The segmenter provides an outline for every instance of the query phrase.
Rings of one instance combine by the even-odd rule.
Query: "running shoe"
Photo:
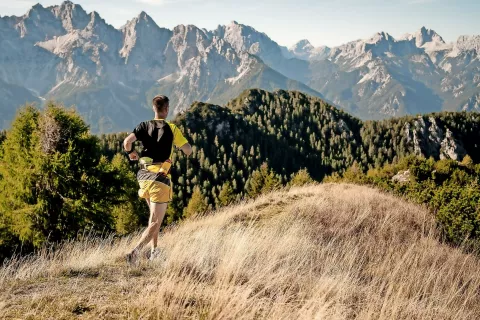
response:
[[[137,262],[138,256],[138,251],[139,250],[135,249],[133,251],[127,254],[125,258],[126,258],[126,262],[131,265],[135,264]]]
[[[152,261],[156,258],[160,256],[161,254],[161,250],[158,248],[156,248],[152,250],[149,257],[149,260]]]

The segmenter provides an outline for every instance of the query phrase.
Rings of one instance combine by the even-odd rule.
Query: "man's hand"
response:
[[[128,155],[131,162],[132,161],[137,161],[139,160],[139,156],[137,152],[135,151],[134,151]]]

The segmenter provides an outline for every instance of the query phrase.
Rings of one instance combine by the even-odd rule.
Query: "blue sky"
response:
[[[202,28],[213,29],[220,24],[227,24],[233,20],[249,25],[260,31],[264,32],[281,45],[289,46],[301,39],[308,39],[316,46],[322,45],[335,46],[355,39],[366,38],[379,31],[387,31],[395,37],[408,32],[412,33],[422,26],[436,30],[447,41],[455,41],[459,35],[480,34],[480,0],[314,0],[152,0],[76,0],[87,12],[96,11],[109,23],[117,28],[142,11],[146,11],[159,25],[170,29],[179,24],[193,24]],[[38,1],[22,0],[0,0],[0,15],[22,15]],[[48,6],[61,3],[61,1],[40,0],[41,5]]]

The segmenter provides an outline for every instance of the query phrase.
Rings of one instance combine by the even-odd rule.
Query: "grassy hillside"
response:
[[[127,267],[121,259],[135,239],[93,239],[67,244],[56,253],[44,252],[37,256],[7,263],[0,270],[0,314],[7,318],[38,319],[57,318],[115,319],[119,318],[146,319],[313,319],[478,319],[480,315],[480,262],[478,258],[440,243],[432,216],[424,209],[366,187],[342,184],[326,184],[281,191],[262,196],[255,201],[235,205],[201,218],[189,220],[164,232],[160,239],[164,252],[164,256],[150,263],[143,261],[138,267]]]

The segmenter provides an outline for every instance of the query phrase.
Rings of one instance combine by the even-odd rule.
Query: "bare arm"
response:
[[[180,146],[180,150],[182,150],[182,151],[187,157],[191,155],[192,153],[192,148],[190,144],[188,143],[184,144],[181,148]]]
[[[133,143],[137,140],[135,135],[136,134],[132,133],[126,137],[123,143],[124,150],[127,152],[133,149]],[[133,160],[138,160],[139,157],[137,152],[135,151],[128,155],[130,159],[130,160],[135,161]]]

